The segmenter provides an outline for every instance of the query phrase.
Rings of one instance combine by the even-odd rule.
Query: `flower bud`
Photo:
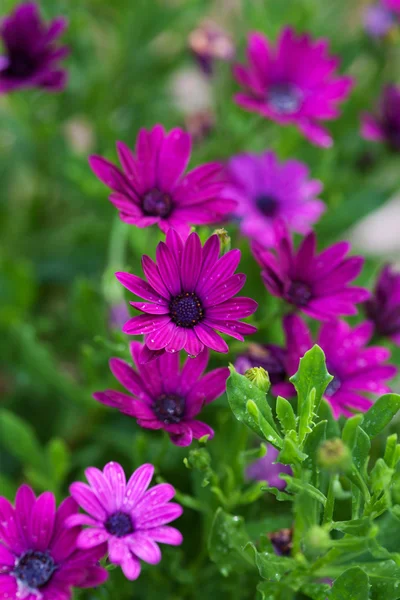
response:
[[[320,467],[332,472],[346,472],[349,468],[351,464],[351,454],[349,449],[340,438],[336,438],[323,442],[319,447],[317,457],[318,463]]]
[[[214,229],[213,234],[218,236],[220,241],[221,249],[221,253],[224,254],[228,252],[231,248],[231,239],[226,229],[222,228],[219,228],[215,230]]]
[[[311,555],[315,556],[323,552],[329,548],[331,544],[329,533],[322,527],[315,525],[310,527],[305,536],[304,541],[304,547],[306,552]]]
[[[248,380],[256,385],[263,392],[267,393],[271,385],[270,380],[268,373],[264,368],[260,367],[254,367],[247,370],[244,375]]]

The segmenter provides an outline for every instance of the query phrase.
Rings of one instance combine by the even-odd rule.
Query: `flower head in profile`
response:
[[[364,138],[372,141],[385,142],[393,151],[400,151],[400,87],[393,85],[389,85],[384,88],[381,99],[379,108],[376,114],[364,113],[361,118],[361,133]]]
[[[156,224],[165,232],[172,227],[185,236],[189,233],[191,225],[201,225],[219,222],[230,213],[235,206],[235,202],[223,198],[224,181],[222,177],[223,167],[220,163],[209,163],[198,167],[184,175],[191,155],[191,136],[178,127],[167,133],[161,125],[157,125],[152,130],[140,129],[134,153],[122,142],[117,142],[117,150],[122,170],[100,156],[91,156],[89,160],[91,167],[95,174],[112,192],[109,198],[119,211],[120,217],[124,222],[143,228]]]
[[[245,90],[235,96],[236,102],[247,110],[255,112],[282,125],[295,124],[312,143],[325,147],[332,146],[332,139],[329,133],[320,125],[320,121],[337,118],[339,114],[337,105],[346,99],[352,86],[352,78],[335,75],[340,59],[328,55],[328,42],[323,39],[313,41],[308,34],[296,36],[292,28],[287,27],[282,31],[275,50],[271,45],[268,39],[260,33],[252,33],[249,37],[247,50],[248,66],[236,65],[234,69],[235,77]]]
[[[219,258],[220,242],[218,235],[212,235],[202,247],[199,236],[193,232],[184,243],[175,230],[171,229],[167,232],[166,241],[158,243],[155,262],[146,255],[142,257],[142,266],[147,282],[134,275],[121,272],[116,274],[117,279],[130,291],[146,301],[130,302],[134,307],[141,311],[142,315],[134,317],[125,324],[123,331],[129,335],[145,335],[145,343],[140,362],[145,362],[164,352],[178,352],[183,349],[191,356],[197,356],[206,347],[219,352],[228,352],[228,344],[217,334],[217,330],[243,342],[243,335],[256,332],[256,328],[239,320],[253,314],[258,304],[252,299],[245,297],[233,297],[243,288],[246,278],[245,274],[234,274],[240,259],[240,251],[236,249],[231,250]]]
[[[356,304],[367,300],[369,293],[366,289],[349,285],[360,273],[364,260],[361,256],[345,257],[350,248],[350,244],[344,241],[333,245],[317,255],[316,250],[316,237],[313,231],[305,237],[297,250],[294,249],[293,243],[286,226],[283,222],[279,221],[275,224],[276,244],[275,253],[264,249],[260,244],[253,244],[253,251],[256,259],[262,268],[262,276],[265,286],[272,295],[279,297],[314,319],[325,321],[341,315],[353,315],[357,313]]]
[[[307,165],[295,160],[290,160],[280,164],[274,152],[270,151],[261,155],[251,154],[243,154],[233,157],[229,162],[227,171],[229,182],[226,188],[227,196],[237,201],[237,207],[234,214],[239,217],[241,233],[257,241],[264,246],[269,247],[275,245],[274,224],[278,218],[283,218],[291,230],[304,234],[308,233],[313,225],[325,210],[325,204],[317,198],[323,187],[320,181],[309,179],[309,171]]]
[[[174,488],[168,483],[163,483],[148,489],[155,469],[152,464],[144,464],[136,470],[127,483],[124,471],[118,463],[109,462],[102,471],[93,467],[87,468],[85,474],[89,485],[79,482],[73,483],[70,488],[71,495],[87,514],[81,514],[70,517],[67,524],[71,527],[82,525],[88,526],[78,536],[78,546],[83,549],[93,549],[107,542],[110,562],[121,566],[124,575],[131,580],[137,579],[141,570],[140,560],[156,565],[161,559],[161,552],[157,542],[173,545],[180,545],[183,537],[178,530],[167,525],[181,515],[183,511],[181,506],[175,503],[169,502],[175,494]]]
[[[0,37],[3,44],[5,53],[0,56],[0,93],[7,93],[22,88],[40,87],[48,91],[58,92],[64,88],[66,81],[66,72],[56,63],[68,54],[68,48],[64,46],[58,46],[54,43],[66,28],[67,22],[63,17],[56,18],[47,25],[41,20],[38,7],[35,2],[27,2],[17,6],[12,14],[6,17],[0,24]]]
[[[284,465],[276,461],[280,452],[273,445],[268,445],[266,455],[250,464],[246,470],[246,474],[248,478],[258,481],[266,481],[270,487],[274,487],[278,489],[284,489],[286,485],[286,482],[280,478],[280,474],[291,474],[292,470],[288,465]]]
[[[113,390],[95,393],[94,398],[104,404],[116,408],[121,412],[135,418],[140,426],[149,429],[164,429],[170,436],[173,443],[180,446],[188,446],[193,438],[198,439],[206,435],[213,437],[214,432],[208,425],[195,419],[203,407],[217,398],[225,391],[226,380],[229,375],[229,368],[218,368],[202,376],[208,364],[209,354],[207,350],[203,350],[196,358],[188,358],[181,369],[178,353],[166,353],[149,364],[140,364],[142,345],[138,342],[131,342],[130,347],[133,361],[136,366],[136,370],[124,361],[115,357],[110,360],[110,368],[115,377],[128,391],[129,395]]]
[[[370,300],[365,303],[365,310],[368,317],[374,324],[376,333],[380,336],[390,338],[396,345],[400,346],[400,273],[394,271],[390,265],[385,265],[378,278],[374,292]]]
[[[99,566],[99,560],[105,555],[106,547],[101,544],[94,549],[84,550],[78,549],[77,540],[82,528],[78,526],[68,529],[65,521],[73,515],[77,516],[78,504],[70,497],[63,501],[57,510],[54,494],[46,492],[37,498],[29,486],[23,484],[17,491],[14,508],[6,498],[0,496],[0,597],[4,599],[49,600],[59,599],[67,600],[72,597],[72,588],[96,587],[107,579],[107,571]]]

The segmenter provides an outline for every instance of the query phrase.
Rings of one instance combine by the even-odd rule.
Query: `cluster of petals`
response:
[[[395,271],[390,265],[385,265],[378,278],[374,292],[371,298],[365,304],[365,311],[368,317],[374,324],[376,334],[382,337],[389,337],[396,345],[400,346],[400,273]]]
[[[244,88],[243,92],[236,94],[235,99],[238,104],[247,110],[255,112],[282,125],[294,124],[314,144],[324,147],[332,146],[332,139],[328,131],[320,125],[320,121],[337,118],[339,114],[337,105],[348,97],[353,81],[348,77],[334,75],[339,63],[339,59],[328,55],[328,43],[325,39],[313,40],[308,33],[297,36],[291,27],[287,27],[281,32],[276,49],[272,47],[268,39],[260,33],[254,33],[249,36],[247,51],[248,66],[235,65],[234,74],[237,80]]]
[[[237,200],[237,207],[234,214],[240,219],[240,229],[243,234],[267,247],[275,246],[274,224],[277,219],[284,219],[290,229],[301,234],[306,234],[311,230],[311,226],[319,219],[325,209],[324,203],[317,197],[323,187],[321,181],[309,179],[309,168],[302,162],[295,160],[290,160],[280,163],[276,155],[271,150],[260,155],[248,153],[240,154],[231,158],[227,167],[229,183],[226,188],[227,197]]]
[[[228,352],[228,344],[219,336],[217,331],[243,341],[243,335],[256,332],[256,328],[239,320],[254,314],[258,304],[252,299],[245,297],[233,297],[243,288],[246,278],[245,274],[234,274],[240,260],[240,250],[234,249],[220,257],[220,241],[217,235],[212,235],[202,247],[198,233],[191,233],[184,243],[175,230],[171,229],[167,232],[166,241],[158,244],[156,252],[156,262],[146,255],[142,257],[142,266],[147,282],[137,276],[122,272],[116,273],[117,279],[130,291],[146,301],[130,303],[144,314],[132,318],[124,325],[123,332],[132,335],[144,335],[145,343],[140,362],[151,360],[165,352],[178,352],[183,349],[191,356],[197,356],[206,347],[219,352]]]
[[[141,570],[140,560],[155,565],[161,560],[161,552],[158,543],[179,545],[183,542],[181,532],[167,524],[179,517],[183,511],[181,506],[170,501],[175,494],[174,488],[168,483],[157,484],[148,490],[154,471],[153,465],[145,464],[139,467],[127,482],[123,468],[118,463],[109,462],[102,471],[94,467],[90,467],[84,471],[89,484],[78,482],[73,483],[70,488],[70,494],[87,514],[77,514],[70,517],[67,522],[68,527],[87,526],[80,532],[77,542],[79,549],[92,550],[107,543],[109,562],[120,565],[125,576],[131,580],[137,579]]]
[[[157,224],[164,233],[172,227],[184,236],[188,235],[191,225],[201,225],[219,222],[231,212],[235,206],[235,202],[221,196],[224,188],[223,165],[217,162],[201,165],[184,175],[191,155],[191,135],[177,127],[167,134],[161,124],[148,131],[142,128],[139,132],[134,153],[122,142],[117,142],[117,151],[122,170],[100,156],[95,155],[90,157],[90,165],[96,176],[113,191],[109,198],[119,211],[120,218],[125,222],[142,228]]]
[[[0,93],[7,93],[22,88],[40,87],[45,90],[55,92],[60,91],[64,88],[66,81],[66,71],[60,68],[57,63],[68,54],[69,50],[64,46],[57,46],[54,42],[61,36],[67,25],[67,20],[59,16],[47,25],[41,19],[38,7],[34,2],[27,2],[17,6],[14,11],[0,22],[0,38],[3,43],[5,54],[0,55]]]
[[[0,598],[11,600],[18,598],[22,600],[69,600],[72,595],[72,588],[91,588],[100,585],[107,579],[108,572],[99,565],[99,561],[105,554],[106,547],[102,545],[89,549],[78,549],[77,541],[82,528],[78,525],[70,528],[66,525],[67,520],[78,514],[78,504],[70,497],[65,499],[57,509],[54,494],[45,492],[37,498],[31,488],[24,484],[16,492],[15,507],[5,498],[0,496]]]
[[[370,294],[366,289],[349,285],[359,274],[362,268],[364,259],[358,256],[346,257],[351,245],[344,241],[334,244],[318,254],[316,250],[316,236],[314,232],[309,233],[296,251],[292,239],[284,222],[280,221],[275,224],[276,245],[274,252],[267,250],[257,243],[253,243],[253,252],[262,269],[262,279],[269,292],[273,295],[279,297],[314,319],[325,321],[341,315],[353,315],[357,313],[356,304],[367,300]]]
[[[400,87],[393,85],[387,85],[383,91],[378,110],[376,114],[370,113],[363,113],[361,120],[361,132],[364,138],[373,141],[384,142],[392,149],[396,151],[400,151]]]
[[[196,358],[187,358],[181,369],[179,353],[166,353],[148,364],[139,364],[143,345],[138,342],[131,342],[130,347],[133,362],[136,366],[136,370],[123,360],[116,358],[110,359],[110,368],[114,376],[129,393],[129,395],[115,390],[107,390],[95,393],[93,398],[106,405],[116,408],[121,412],[137,419],[137,423],[142,427],[155,430],[163,429],[168,433],[173,443],[180,446],[188,446],[193,438],[199,439],[206,435],[212,438],[215,434],[209,425],[195,419],[204,406],[213,401],[225,391],[226,380],[229,375],[229,368],[218,368],[203,375],[208,363],[209,353],[205,348]]]

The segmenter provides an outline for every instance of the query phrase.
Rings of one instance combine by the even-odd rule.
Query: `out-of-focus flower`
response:
[[[287,228],[283,221],[277,221],[275,225],[276,245],[274,254],[257,243],[253,243],[253,251],[256,259],[262,268],[262,276],[265,286],[272,295],[279,297],[314,319],[326,321],[341,315],[352,315],[357,314],[356,304],[367,300],[370,294],[366,289],[347,285],[359,275],[364,261],[362,257],[356,256],[344,258],[351,246],[348,242],[340,242],[329,247],[319,254],[316,254],[316,237],[313,231],[305,237],[296,251]]]
[[[275,345],[270,344],[266,345],[260,345],[252,342],[248,347],[246,352],[238,356],[235,362],[235,368],[240,374],[244,374],[247,370],[256,367],[261,367],[265,369],[269,376],[274,394],[276,394],[277,386],[280,385],[278,394],[284,396],[292,395],[293,389],[292,385],[287,382],[288,375],[286,368],[286,353],[285,349]]]
[[[77,116],[67,121],[64,126],[64,133],[67,140],[73,151],[81,155],[86,155],[92,150],[95,143],[95,138],[93,128],[90,122],[84,116]]]
[[[319,446],[317,454],[317,460],[320,467],[328,471],[335,472],[346,472],[351,465],[352,459],[351,452],[347,445],[339,438],[335,438],[333,439],[329,439],[325,441]]]
[[[0,25],[0,37],[4,45],[5,53],[0,59],[0,93],[7,93],[22,88],[40,87],[48,91],[57,92],[64,88],[66,81],[66,71],[60,68],[57,63],[69,53],[68,48],[59,46],[54,43],[67,27],[67,21],[62,17],[56,18],[47,25],[41,20],[38,7],[34,2],[27,2],[17,6],[12,14],[5,18]]]
[[[211,133],[215,126],[215,116],[211,109],[206,109],[187,114],[185,118],[185,125],[195,144],[204,140]]]
[[[307,33],[296,37],[292,28],[286,27],[282,32],[278,41],[276,50],[272,48],[269,40],[260,33],[250,34],[247,51],[248,66],[236,65],[234,69],[235,78],[244,88],[244,92],[237,94],[234,101],[247,110],[259,113],[266,118],[273,120],[282,125],[294,124],[313,144],[328,148],[333,142],[329,132],[320,125],[320,121],[337,118],[339,114],[337,104],[345,100],[349,93],[353,83],[351,77],[337,76],[335,72],[339,64],[339,58],[328,56],[328,41],[323,39],[313,40]]]
[[[274,246],[275,240],[273,224],[279,218],[284,219],[290,229],[303,234],[308,233],[313,225],[325,210],[325,204],[317,198],[323,187],[321,181],[309,179],[309,168],[304,164],[293,159],[279,164],[275,154],[270,151],[261,155],[251,154],[242,154],[234,157],[229,161],[227,170],[229,182],[226,188],[227,197],[236,200],[238,204],[235,213],[241,220],[240,227],[243,234],[257,241],[262,245],[268,247]]]
[[[400,14],[400,0],[382,0],[382,4],[389,10],[396,14]]]
[[[270,487],[274,487],[278,489],[282,489],[286,486],[286,482],[278,476],[281,474],[291,474],[293,470],[288,466],[275,462],[278,456],[279,452],[274,446],[268,445],[266,455],[250,464],[246,470],[246,474],[249,479],[253,479],[257,481],[266,481]]]
[[[361,133],[364,138],[369,140],[381,142],[386,142],[389,147],[396,151],[400,151],[400,87],[393,85],[389,85],[384,88],[377,114],[365,113],[361,116]]]
[[[215,432],[206,424],[195,419],[205,405],[219,397],[225,390],[229,369],[221,367],[202,376],[208,364],[209,354],[205,349],[195,359],[187,358],[182,370],[180,367],[179,354],[166,353],[149,364],[143,365],[139,362],[142,346],[139,342],[131,342],[130,347],[132,358],[137,370],[119,358],[110,359],[110,369],[118,381],[126,388],[130,395],[113,390],[95,393],[94,398],[103,404],[116,408],[122,412],[137,419],[137,423],[142,427],[150,429],[164,429],[170,436],[172,442],[180,446],[189,446],[193,438],[199,439],[206,435],[213,437]]]
[[[217,235],[212,235],[202,247],[199,236],[193,232],[184,243],[175,230],[171,229],[167,232],[166,241],[158,244],[156,252],[156,263],[146,255],[142,257],[142,267],[148,282],[128,273],[116,273],[117,279],[130,291],[146,301],[130,303],[145,314],[133,318],[124,325],[123,332],[132,335],[145,335],[145,345],[139,362],[145,362],[164,352],[178,352],[183,349],[191,356],[196,356],[206,347],[219,352],[228,352],[228,344],[216,333],[218,331],[244,342],[243,335],[254,333],[256,328],[239,320],[253,314],[257,308],[257,303],[252,299],[245,297],[233,297],[243,288],[246,278],[245,274],[234,274],[240,260],[241,252],[236,249],[231,250],[219,258],[220,248],[220,241]]]
[[[396,376],[397,370],[395,366],[383,363],[390,358],[391,354],[387,348],[378,346],[367,346],[373,335],[373,323],[366,321],[353,328],[344,321],[334,321],[322,325],[316,340],[317,344],[321,347],[325,354],[328,372],[334,377],[325,391],[325,398],[331,405],[335,419],[341,414],[351,416],[353,410],[364,412],[368,410],[372,404],[371,400],[365,397],[365,393],[379,395],[392,391],[386,382]],[[290,315],[284,318],[284,326],[286,338],[286,367],[289,377],[298,370],[300,358],[313,346],[312,334],[304,322],[298,315]]]
[[[210,19],[206,19],[194,30],[189,34],[188,45],[203,71],[208,75],[212,74],[215,61],[218,60],[229,62],[233,60],[235,55],[235,47],[232,39],[230,35],[216,23]]]
[[[293,545],[293,529],[289,528],[284,528],[274,532],[269,533],[268,536],[272,544],[273,548],[275,552],[278,556],[291,556]]]
[[[366,313],[369,319],[374,323],[376,332],[379,336],[388,337],[396,344],[400,347],[400,273],[395,272],[390,265],[386,265],[382,270],[378,278],[373,295],[365,304]]]
[[[161,552],[157,542],[180,546],[183,537],[178,530],[166,525],[181,515],[183,511],[181,506],[175,503],[169,502],[175,494],[174,488],[168,483],[159,484],[148,490],[154,471],[153,465],[145,464],[138,468],[126,483],[125,472],[118,463],[109,462],[102,471],[93,467],[86,469],[85,474],[90,485],[79,482],[73,483],[70,488],[71,494],[76,501],[89,515],[80,514],[71,516],[67,522],[69,527],[80,525],[89,526],[78,535],[78,546],[83,549],[91,549],[107,542],[110,562],[121,566],[124,574],[130,580],[138,579],[141,569],[140,560],[156,565],[161,559]]]
[[[119,211],[121,220],[142,228],[157,224],[165,233],[171,226],[183,235],[188,235],[191,225],[211,224],[220,221],[233,210],[237,203],[222,197],[224,182],[222,178],[223,166],[219,163],[209,163],[198,167],[183,176],[191,155],[191,139],[189,134],[178,128],[174,129],[167,134],[161,125],[157,125],[150,131],[140,129],[134,154],[123,142],[117,142],[117,149],[122,171],[104,158],[94,155],[89,158],[92,169],[98,178],[113,191],[109,198]]]
[[[364,26],[367,33],[373,37],[383,37],[392,29],[394,22],[394,17],[392,12],[386,7],[379,3],[377,3],[366,7],[364,14]]]
[[[76,526],[68,532],[65,521],[73,515],[77,516],[78,506],[72,498],[66,498],[57,510],[54,494],[46,492],[37,498],[29,486],[23,484],[17,491],[14,508],[5,497],[0,497],[0,597],[4,599],[49,600],[59,599],[67,600],[72,597],[72,587],[89,588],[102,584],[107,578],[107,571],[99,566],[99,561],[106,553],[106,545],[98,545],[95,549],[79,550],[76,543],[82,527]]]
[[[111,304],[109,311],[109,325],[110,329],[116,329],[121,330],[124,324],[129,318],[130,316],[126,303],[123,301],[116,304]]]

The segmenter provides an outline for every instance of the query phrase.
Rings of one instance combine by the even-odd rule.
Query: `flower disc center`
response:
[[[29,588],[36,589],[41,587],[48,583],[57,567],[56,566],[53,559],[49,554],[36,551],[28,551],[21,556],[16,564],[13,574],[20,583]]]
[[[265,216],[270,217],[274,217],[277,213],[279,205],[277,199],[273,197],[266,194],[267,195],[261,195],[256,198],[256,206]]]
[[[275,112],[282,115],[289,115],[295,113],[300,109],[302,102],[301,96],[295,87],[289,83],[280,83],[271,86],[269,89],[267,98],[268,102]]]
[[[8,77],[13,77],[17,78],[22,77],[27,77],[33,74],[35,70],[36,66],[35,61],[29,55],[25,53],[20,51],[13,50],[9,52],[8,59],[8,63],[5,67],[2,74]]]
[[[204,313],[202,305],[197,295],[194,292],[190,293],[188,292],[174,297],[170,303],[170,313],[172,321],[178,326],[186,328],[192,328],[200,322],[204,318]]]
[[[133,533],[134,530],[131,517],[127,514],[121,511],[117,511],[108,517],[105,523],[105,528],[110,534],[120,538]]]
[[[293,281],[290,286],[288,292],[286,293],[286,297],[289,302],[297,306],[306,306],[312,297],[312,292],[310,286],[306,283],[299,281]]]
[[[148,192],[143,196],[142,205],[143,212],[148,216],[157,216],[165,218],[171,213],[172,207],[172,199],[170,195],[161,191],[155,188]]]
[[[180,396],[172,394],[164,394],[157,399],[153,408],[154,412],[160,421],[166,424],[174,424],[179,423],[184,415],[185,405],[185,399]]]

